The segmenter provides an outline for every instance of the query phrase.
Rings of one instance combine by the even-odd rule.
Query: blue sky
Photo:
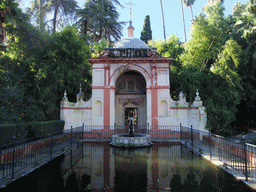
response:
[[[120,14],[119,21],[129,21],[130,17],[130,13],[129,6],[124,4],[130,1],[136,6],[132,6],[132,17],[133,25],[135,29],[134,33],[135,37],[140,38],[140,34],[144,23],[145,16],[148,15],[150,16],[151,27],[153,39],[160,40],[164,40],[163,29],[161,11],[159,0],[119,0],[120,3],[126,7],[122,9],[123,8],[118,7],[117,10]],[[173,34],[180,38],[181,41],[184,41],[184,36],[182,19],[181,8],[180,0],[162,0],[164,12],[165,25],[166,29],[166,35],[167,37]],[[226,16],[232,13],[232,9],[236,2],[245,3],[248,1],[246,0],[224,0],[225,12]],[[195,17],[200,13],[202,13],[202,8],[207,4],[208,0],[195,0],[193,8],[193,13]],[[184,6],[184,11],[186,27],[187,39],[189,39],[189,35],[191,21],[191,17],[190,8]],[[21,0],[21,5],[23,8],[30,5],[31,0]],[[127,37],[128,35],[127,31],[128,23],[123,30],[123,37]],[[85,0],[77,0],[79,6],[83,6]]]

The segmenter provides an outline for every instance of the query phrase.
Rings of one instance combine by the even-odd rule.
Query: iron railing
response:
[[[83,125],[82,127],[72,128],[69,130],[58,132],[53,132],[46,138],[32,138],[28,140],[16,141],[15,137],[13,138],[13,142],[0,146],[0,187],[11,181],[16,178],[18,178],[26,173],[62,154],[65,153],[75,147],[78,146],[83,136]],[[24,170],[26,171],[24,174]]]
[[[256,146],[251,144],[247,143],[243,140],[236,140],[212,134],[206,131],[198,131],[192,127],[188,127],[180,126],[180,138],[181,144],[183,144],[187,147],[200,154],[209,155],[210,159],[217,159],[223,162],[223,167],[230,167],[245,175],[245,180],[248,181],[248,176],[256,180]]]
[[[18,141],[14,138],[12,143],[0,146],[0,184],[6,183],[5,179],[13,179],[19,177],[20,171],[25,170],[31,170],[40,165],[62,154],[67,152],[81,144],[82,151],[83,151],[83,147],[82,143],[88,141],[111,141],[112,136],[115,134],[129,133],[129,126],[83,126],[72,128],[56,133],[51,133],[48,138],[34,138],[30,140]],[[143,133],[151,135],[152,141],[162,142],[177,141],[199,154],[209,155],[211,159],[215,158],[223,162],[223,165],[231,167],[237,170],[245,175],[246,180],[250,177],[256,180],[256,146],[242,141],[233,140],[209,133],[211,131],[200,131],[192,127],[185,127],[181,125],[175,126],[151,126],[147,125],[141,126],[134,125],[134,133]]]

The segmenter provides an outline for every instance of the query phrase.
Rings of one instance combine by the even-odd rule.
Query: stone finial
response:
[[[68,101],[66,89],[64,93],[63,101]]]
[[[196,101],[200,101],[201,99],[199,95],[198,88],[197,90],[195,100]]]
[[[80,90],[78,94],[77,95],[77,101],[79,101],[83,98],[82,87],[80,83]]]
[[[179,94],[179,99],[182,99],[184,96],[183,92],[181,91]]]

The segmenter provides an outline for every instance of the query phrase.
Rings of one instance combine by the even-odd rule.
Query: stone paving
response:
[[[254,144],[255,146],[256,142],[256,131],[250,131],[244,134],[241,134],[234,137],[232,138],[239,140],[245,139],[245,141],[251,144]]]

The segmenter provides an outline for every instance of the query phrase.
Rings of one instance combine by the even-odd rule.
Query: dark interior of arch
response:
[[[145,79],[141,73],[134,71],[129,71],[120,75],[116,82],[116,94],[129,93],[135,93],[146,94],[146,83]]]

